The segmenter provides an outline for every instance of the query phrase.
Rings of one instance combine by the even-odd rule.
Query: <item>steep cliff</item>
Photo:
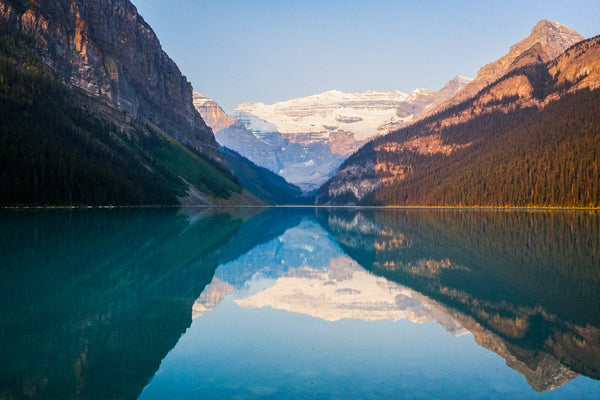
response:
[[[0,0],[0,114],[2,118],[0,129],[0,165],[2,169],[0,205],[113,205],[258,203],[257,199],[243,190],[224,162],[212,133],[192,104],[192,88],[175,64],[163,51],[156,36],[128,0],[71,1],[45,0],[36,1]]]
[[[193,92],[193,104],[195,108],[200,114],[208,126],[212,128],[213,132],[217,132],[223,129],[225,129],[237,122],[234,119],[230,118],[217,103],[217,102],[198,92]]]
[[[83,99],[89,100],[87,107],[101,107],[105,114],[126,113],[136,119],[155,125],[183,143],[213,158],[220,158],[214,137],[192,105],[192,86],[181,73],[176,65],[162,49],[157,37],[132,4],[127,0],[64,1],[54,0],[41,0],[34,2],[0,0],[0,19],[9,33],[21,34],[29,39],[33,50],[43,63],[50,67],[58,79],[78,89]]]

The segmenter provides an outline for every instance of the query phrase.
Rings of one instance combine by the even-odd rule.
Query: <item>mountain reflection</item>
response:
[[[285,230],[285,224],[265,223],[274,216],[250,211],[144,209],[138,210],[3,211],[0,215],[0,253],[2,257],[2,278],[0,282],[0,344],[0,398],[57,399],[73,398],[92,399],[135,399],[152,376],[163,358],[190,325],[192,304],[212,278],[218,264],[234,258]],[[243,231],[254,226],[251,237]]]
[[[278,209],[179,209],[40,211],[0,212],[0,253],[2,257],[0,288],[0,398],[161,399],[179,393],[173,398],[340,397],[391,398],[405,391],[415,398],[530,398],[519,385],[541,392],[564,386],[554,393],[559,399],[600,392],[597,382],[582,378],[564,385],[580,375],[600,379],[600,219],[598,213],[568,212],[507,212],[422,210]],[[495,357],[505,370],[497,370]]]
[[[598,213],[554,212],[505,212],[392,210],[383,212],[341,210],[333,213],[320,213],[319,220],[336,238],[345,252],[374,274],[409,287],[440,304],[453,319],[472,332],[477,342],[506,359],[507,365],[524,375],[536,391],[552,390],[581,374],[600,380],[600,303],[597,296],[600,291],[600,226]]]
[[[347,318],[367,321],[408,319],[416,323],[423,323],[435,320],[455,335],[467,332],[447,314],[439,311],[438,307],[427,298],[410,289],[371,274],[343,253],[332,237],[312,218],[306,218],[277,238],[256,248],[233,262],[220,266],[216,271],[212,282],[205,289],[194,305],[194,318],[198,317],[216,306],[227,295],[233,291],[238,306],[250,308],[268,307],[308,315],[330,321],[335,321]],[[243,271],[242,275],[234,272]]]
[[[238,306],[249,308],[269,307],[332,321],[348,318],[367,321],[408,319],[416,323],[436,321],[455,336],[470,331],[478,344],[503,357],[507,365],[522,374],[535,391],[553,390],[581,374],[600,379],[600,336],[597,294],[600,290],[600,249],[597,214],[532,212],[319,210],[316,217],[307,214],[301,222],[275,239],[218,268],[212,281],[194,304],[194,317],[199,317],[217,306],[226,295],[232,296]]]

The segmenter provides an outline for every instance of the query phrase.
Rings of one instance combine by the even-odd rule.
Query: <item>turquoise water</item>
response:
[[[600,216],[595,212],[542,211],[251,209],[235,210],[133,209],[123,210],[1,211],[0,216],[2,278],[0,282],[0,398],[163,399],[278,399],[283,398],[356,399],[594,399],[600,396]]]

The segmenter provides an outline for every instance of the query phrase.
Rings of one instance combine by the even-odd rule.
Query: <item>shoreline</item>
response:
[[[600,207],[555,207],[533,206],[518,207],[516,206],[384,206],[326,205],[161,205],[113,206],[108,206],[0,206],[0,210],[82,210],[87,209],[91,210],[100,209],[139,209],[162,208],[180,208],[184,209],[203,208],[207,209],[224,208],[247,208],[251,209],[256,208],[262,209],[275,208],[340,209],[367,209],[390,210],[453,210],[514,211],[550,211],[554,210],[559,211],[600,211]]]

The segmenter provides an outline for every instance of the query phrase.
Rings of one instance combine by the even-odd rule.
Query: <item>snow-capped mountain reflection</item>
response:
[[[193,307],[193,318],[197,318],[215,307],[227,295],[233,296],[237,305],[247,308],[258,308],[269,307],[290,312],[308,315],[329,321],[352,319],[367,321],[383,320],[396,321],[405,318],[415,323],[437,322],[455,336],[467,333],[452,317],[440,310],[435,302],[409,288],[376,276],[368,272],[355,261],[344,254],[331,236],[315,221],[305,219],[297,226],[288,230],[281,236],[252,250],[236,260],[218,268],[211,284],[207,286]]]

